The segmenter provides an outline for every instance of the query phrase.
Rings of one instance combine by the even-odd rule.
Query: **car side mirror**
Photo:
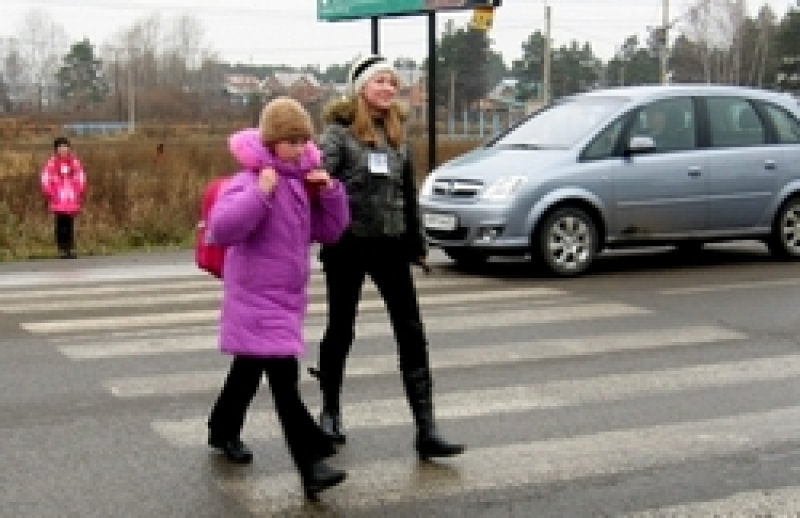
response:
[[[625,153],[629,155],[645,154],[656,150],[656,144],[653,138],[648,136],[635,136],[631,138]]]

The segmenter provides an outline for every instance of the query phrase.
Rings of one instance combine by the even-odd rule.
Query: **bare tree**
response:
[[[745,12],[746,8],[743,0],[703,0],[690,10],[683,25],[683,32],[686,37],[698,50],[703,68],[703,73],[706,82],[727,82],[734,83],[739,82],[742,33],[746,16]]]
[[[753,60],[749,75],[749,84],[759,86],[763,86],[765,72],[769,53],[769,43],[772,37],[772,30],[776,22],[776,16],[766,3],[759,11],[757,23],[758,29],[758,36],[755,48],[755,56]]]
[[[0,53],[0,71],[2,71],[3,84],[4,92],[2,101],[6,112],[13,111],[18,100],[22,98],[22,94],[27,83],[26,72],[26,68],[23,62],[19,47],[19,41],[15,38],[7,38],[1,40]]]
[[[191,16],[182,16],[173,21],[167,37],[167,47],[163,57],[163,71],[170,83],[183,87],[189,87],[191,71],[195,71],[199,68],[203,37],[203,29],[199,21]]]
[[[39,112],[48,103],[55,98],[54,92],[55,76],[60,64],[62,55],[66,53],[68,46],[68,38],[64,28],[45,12],[31,9],[24,17],[17,33],[17,38],[20,43],[20,52],[22,60],[36,89],[36,102]]]

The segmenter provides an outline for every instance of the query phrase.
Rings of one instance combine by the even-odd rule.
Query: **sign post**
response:
[[[500,0],[317,0],[317,11],[318,19],[322,21],[336,21],[351,20],[375,17],[390,17],[425,14],[431,11],[466,10],[478,8],[495,7],[500,5]]]

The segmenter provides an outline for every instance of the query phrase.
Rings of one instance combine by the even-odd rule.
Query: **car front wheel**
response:
[[[565,207],[556,210],[547,216],[536,235],[533,241],[532,259],[536,262],[544,265],[550,273],[559,276],[577,276],[587,270],[595,258],[598,245],[597,228],[592,218],[584,211],[576,207]]]
[[[788,200],[781,208],[778,212],[768,244],[771,253],[777,257],[785,259],[796,259],[800,258],[800,195]]]

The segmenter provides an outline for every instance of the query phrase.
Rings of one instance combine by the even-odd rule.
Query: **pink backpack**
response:
[[[207,219],[212,207],[216,200],[219,194],[229,177],[222,177],[211,180],[204,190],[201,201],[200,218],[197,226],[197,230],[195,250],[195,259],[198,267],[216,277],[221,279],[223,275],[224,258],[226,247],[209,241],[207,226]]]

